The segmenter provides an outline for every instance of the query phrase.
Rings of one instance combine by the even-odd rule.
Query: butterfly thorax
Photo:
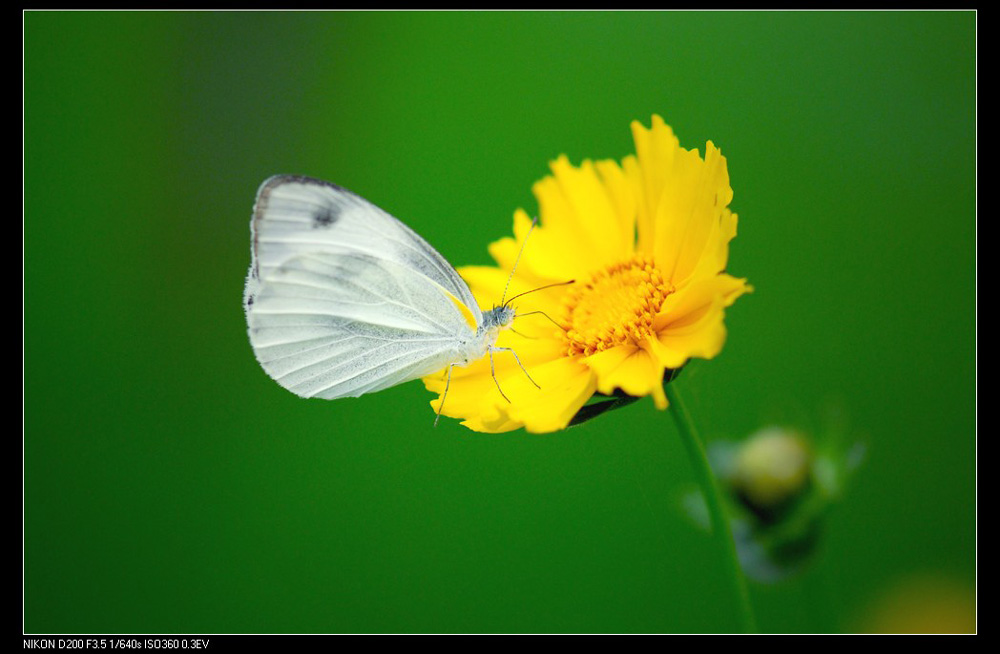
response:
[[[475,336],[477,349],[481,351],[480,356],[484,355],[496,342],[500,331],[509,327],[515,318],[515,309],[509,306],[501,305],[483,313],[482,322],[477,329]]]

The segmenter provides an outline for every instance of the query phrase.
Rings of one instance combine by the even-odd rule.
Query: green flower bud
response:
[[[772,517],[790,504],[809,487],[812,454],[805,438],[795,431],[780,427],[769,427],[759,431],[748,439],[737,452],[731,476],[733,489],[749,508],[762,517]]]

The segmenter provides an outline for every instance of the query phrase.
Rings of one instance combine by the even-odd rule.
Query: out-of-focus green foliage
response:
[[[975,583],[976,14],[968,12],[481,12],[44,12],[24,13],[24,444],[24,629],[52,633],[407,632],[719,632],[739,628],[715,547],[675,506],[693,475],[670,418],[646,400],[555,435],[474,435],[450,419],[434,429],[430,394],[418,383],[336,403],[298,399],[267,378],[250,351],[240,299],[249,258],[249,215],[258,184],[275,173],[309,174],[349,187],[408,223],[455,265],[487,264],[487,243],[510,233],[513,210],[538,211],[530,188],[555,157],[619,159],[634,150],[629,121],[662,115],[688,149],[713,141],[727,158],[739,221],[727,268],[756,287],[726,313],[728,339],[720,357],[688,365],[679,380],[692,415],[708,441],[751,433],[764,424],[804,424],[799,415],[832,398],[844,405],[868,446],[866,461],[828,520],[814,574],[751,590],[762,630],[788,632],[852,628],[851,617],[902,576],[929,569],[970,586]],[[811,602],[822,580],[825,603]]]

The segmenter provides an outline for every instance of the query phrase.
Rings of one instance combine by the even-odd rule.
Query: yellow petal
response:
[[[697,151],[680,148],[678,139],[657,115],[648,130],[636,121],[632,125],[638,158],[634,161],[624,160],[625,172],[641,197],[638,221],[640,251],[651,253],[670,281],[676,285],[684,284],[701,264],[711,268],[711,274],[725,269],[729,242],[735,234],[735,216],[726,208],[733,196],[725,159],[712,143],[708,142],[704,161]]]
[[[634,345],[622,345],[597,353],[583,360],[597,376],[597,391],[606,394],[611,394],[618,388],[630,395],[641,397],[653,393],[655,389],[662,386],[663,366],[652,357],[646,350]]]
[[[505,290],[511,296],[521,291],[530,289],[529,282],[521,275],[510,276],[508,271],[499,268],[487,266],[463,266],[458,269],[459,275],[467,282],[481,309],[488,309],[501,303]],[[512,288],[507,289],[508,279]]]
[[[496,381],[490,373],[488,366],[477,365],[469,374],[454,375],[446,398],[442,415],[465,418],[462,424],[476,431],[493,433],[513,430],[523,426],[530,432],[543,433],[563,429],[593,393],[596,382],[589,369],[577,361],[567,358],[557,358],[536,366],[526,366],[531,372],[531,380],[519,367],[501,364],[501,358],[510,354],[501,352],[494,355],[497,365]],[[441,379],[428,377],[424,381],[429,390],[443,392],[444,383]],[[440,402],[440,397],[430,403],[437,412]],[[510,402],[503,398],[497,389],[498,383]]]
[[[462,421],[462,425],[473,431],[484,433],[501,433],[515,430],[520,428],[524,425],[512,419],[505,413],[495,412],[479,414]]]
[[[507,412],[513,420],[523,423],[527,431],[535,433],[543,433],[564,429],[580,409],[593,394],[596,384],[596,380],[590,370],[580,362],[569,358],[560,358],[534,369],[532,376],[541,388],[527,387],[523,381],[517,384],[521,401],[510,404],[507,408]]]
[[[522,209],[515,211],[515,223],[516,237],[500,239],[489,246],[490,253],[503,269],[509,272],[517,258],[523,244],[524,249],[517,265],[516,277],[534,282],[536,287],[552,282],[570,279],[586,274],[586,264],[577,257],[580,247],[587,247],[582,243],[580,234],[571,233],[557,226],[553,227],[549,223],[559,223],[557,219],[543,219],[528,236],[528,231],[531,221]]]
[[[540,233],[532,258],[532,264],[539,274],[555,279],[585,276],[594,265],[604,265],[626,256],[632,251],[634,236],[631,226],[631,216],[618,216],[618,208],[629,203],[626,199],[611,194],[624,192],[624,182],[604,163],[600,169],[619,185],[609,192],[598,173],[598,168],[591,161],[584,161],[580,167],[573,167],[564,155],[551,164],[553,175],[544,178],[535,184],[534,191],[540,207]]]
[[[632,179],[639,198],[639,235],[640,251],[653,253],[655,241],[658,237],[653,219],[656,215],[665,184],[673,174],[675,158],[680,150],[679,141],[670,127],[665,124],[659,116],[653,115],[651,126],[648,130],[638,121],[633,121],[631,127],[636,148],[636,157],[626,157],[623,163],[624,170]]]
[[[652,324],[657,335],[658,347],[654,350],[658,359],[668,368],[678,368],[691,357],[711,358],[717,355],[725,341],[724,309],[733,303],[737,297],[751,290],[745,280],[722,274],[695,284],[668,299]]]
[[[532,219],[528,215],[523,209],[517,209],[514,214],[513,223],[513,237],[505,237],[488,245],[489,253],[503,270],[509,273],[518,259],[518,254],[522,252],[522,247],[529,252],[537,249],[535,247],[537,226],[535,231],[531,231]],[[518,262],[518,273],[528,275],[532,272],[530,262],[531,256],[528,261]],[[531,250],[528,250],[528,243],[530,239]],[[529,231],[531,235],[529,239]]]
[[[620,251],[620,258],[627,258],[635,252],[635,237],[638,197],[626,174],[616,162],[611,160],[598,161],[595,165],[614,210],[609,220],[613,221],[611,230],[616,234],[620,234],[623,240],[615,244]]]
[[[653,330],[659,332],[671,325],[677,326],[697,320],[700,314],[717,297],[724,308],[733,304],[740,295],[752,291],[752,287],[747,284],[745,279],[737,278],[724,272],[714,276],[696,281],[680,289],[674,294],[666,298],[660,311],[653,322]]]

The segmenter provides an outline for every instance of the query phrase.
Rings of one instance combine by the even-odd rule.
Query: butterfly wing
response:
[[[373,392],[429,374],[454,362],[461,362],[474,334],[458,303],[466,307],[477,325],[483,319],[468,287],[451,265],[416,233],[385,212],[352,193],[333,184],[303,177],[279,176],[266,180],[259,190],[251,224],[253,256],[243,300],[254,353],[267,373],[284,387],[301,396],[331,399]]]

